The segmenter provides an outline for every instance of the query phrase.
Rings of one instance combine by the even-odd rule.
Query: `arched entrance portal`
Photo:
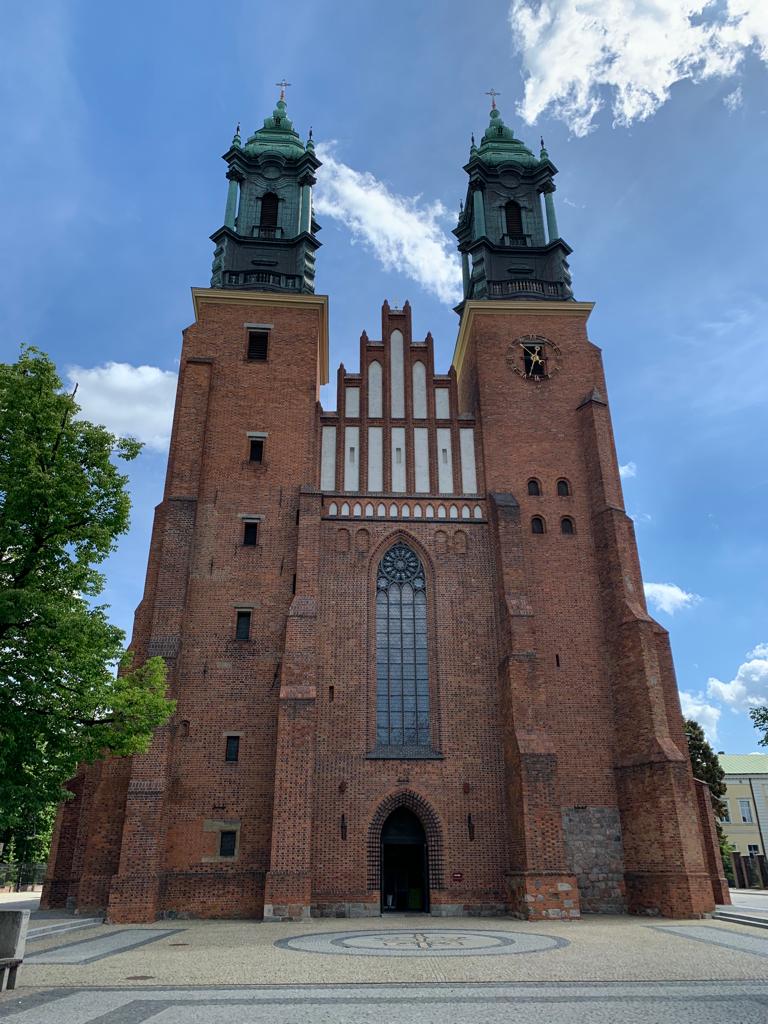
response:
[[[406,807],[400,806],[390,814],[383,825],[381,836],[381,911],[400,912],[427,912],[429,908],[429,890],[427,844],[425,831],[418,817]]]

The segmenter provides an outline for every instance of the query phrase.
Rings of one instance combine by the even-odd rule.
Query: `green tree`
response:
[[[749,714],[755,728],[762,731],[762,736],[758,741],[760,745],[768,746],[768,706],[764,705],[762,706],[754,707],[749,710]]]
[[[719,762],[717,754],[707,740],[700,724],[693,719],[684,719],[684,726],[694,777],[708,784],[715,816],[715,824],[723,863],[727,877],[731,874],[730,853],[732,848],[725,835],[720,820],[725,816],[727,808],[723,799],[727,790],[724,771]]]
[[[36,349],[24,347],[16,364],[0,364],[0,838],[18,845],[45,820],[45,809],[67,795],[62,788],[80,764],[108,755],[123,756],[146,750],[154,730],[168,719],[175,703],[166,699],[166,674],[163,659],[153,657],[135,669],[123,649],[124,632],[109,623],[104,606],[93,603],[103,589],[104,579],[96,567],[115,549],[117,538],[128,530],[130,504],[125,477],[113,460],[131,461],[142,448],[136,440],[116,438],[104,428],[79,418],[75,396],[64,393],[52,360]]]

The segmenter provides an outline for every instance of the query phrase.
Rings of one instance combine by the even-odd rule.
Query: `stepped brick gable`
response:
[[[318,392],[329,376],[328,298],[313,293],[317,233],[310,193],[321,163],[292,127],[282,95],[272,116],[243,144],[238,131],[226,156],[229,182],[224,225],[216,232],[212,287],[193,289],[195,322],[185,330],[165,493],[156,511],[144,595],[136,613],[132,645],[137,657],[164,656],[177,711],[146,754],[83,767],[58,818],[42,905],[105,912],[114,923],[189,916],[297,920],[311,916],[364,917],[398,910],[576,920],[582,913],[632,913],[699,918],[727,896],[708,797],[691,776],[667,632],[647,614],[632,522],[624,510],[600,350],[587,337],[591,303],[574,301],[566,243],[558,235],[553,198],[555,168],[544,149],[534,157],[492,108],[488,129],[467,163],[468,191],[456,231],[465,274],[458,335],[451,368],[435,367],[433,338],[414,338],[410,306],[383,305],[378,339],[362,332],[357,370],[338,369],[336,411],[322,409]]]

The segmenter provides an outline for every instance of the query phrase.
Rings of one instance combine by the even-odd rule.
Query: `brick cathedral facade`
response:
[[[470,151],[467,198],[456,231],[465,280],[458,337],[449,372],[434,366],[433,339],[412,337],[411,308],[383,305],[379,338],[360,338],[359,370],[337,372],[337,412],[321,408],[318,391],[328,376],[328,300],[313,293],[317,234],[310,193],[320,166],[311,139],[302,144],[281,100],[262,128],[227,151],[229,188],[224,225],[216,232],[212,287],[193,290],[195,321],[185,332],[165,492],[156,512],[144,595],[136,614],[132,645],[138,657],[164,656],[177,711],[145,754],[86,766],[70,784],[74,797],[59,812],[43,901],[85,912],[103,908],[116,923],[179,916],[291,919],[419,910],[439,915],[505,913],[529,919],[576,918],[583,912],[632,912],[696,918],[727,898],[708,795],[691,775],[667,633],[647,613],[632,522],[624,510],[600,351],[587,337],[591,304],[573,300],[566,243],[558,236],[553,199],[555,169],[543,147],[538,158],[504,124],[495,105],[481,143]]]

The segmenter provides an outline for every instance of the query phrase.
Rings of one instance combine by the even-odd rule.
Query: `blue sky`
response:
[[[596,301],[590,337],[603,348],[627,506],[634,519],[652,610],[670,630],[684,706],[699,717],[720,749],[733,753],[758,749],[745,709],[768,698],[768,472],[766,468],[768,333],[765,243],[768,147],[768,6],[745,0],[525,0],[326,2],[132,3],[42,2],[5,7],[0,42],[0,223],[0,333],[3,360],[13,360],[22,341],[49,351],[66,379],[77,379],[86,414],[149,442],[131,472],[133,528],[108,563],[106,596],[114,621],[128,631],[141,591],[154,504],[160,499],[181,329],[193,319],[189,287],[208,284],[212,251],[208,235],[222,223],[226,191],[222,155],[238,120],[249,134],[271,112],[281,77],[289,79],[288,110],[302,136],[311,124],[325,160],[316,196],[323,245],[318,258],[318,291],[331,295],[331,364],[355,368],[360,330],[377,334],[381,301],[412,301],[416,334],[434,333],[439,367],[449,367],[457,325],[451,300],[458,272],[450,232],[464,187],[469,137],[487,126],[487,89],[495,87],[504,119],[533,147],[542,133],[558,169],[556,201],[561,235],[575,248],[571,260],[576,298]]]

